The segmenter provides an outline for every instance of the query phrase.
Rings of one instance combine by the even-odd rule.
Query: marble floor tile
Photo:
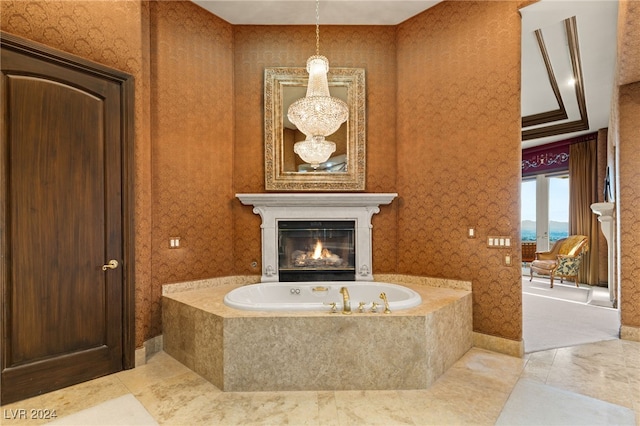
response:
[[[241,420],[241,424],[252,425],[320,425],[319,417],[318,396],[316,391],[301,391],[299,392],[261,392],[247,393],[240,395],[243,397],[248,397],[250,405],[245,417]],[[216,402],[222,403],[226,399],[226,395],[221,395]]]
[[[554,361],[554,365],[561,365],[574,364],[582,368],[602,374],[609,374],[613,379],[618,373],[625,374],[622,372],[626,367],[624,353],[622,344],[620,340],[612,340],[586,345],[582,345],[557,349]]]
[[[338,422],[341,426],[345,425],[414,425],[413,419],[407,412],[407,407],[403,399],[398,391],[384,390],[386,391],[336,391],[335,396]]]
[[[2,407],[4,411],[3,425],[27,424],[32,425],[44,423],[32,420],[14,421],[6,418],[16,408],[55,408],[59,417],[81,412],[87,416],[99,404],[127,395],[134,396],[159,425],[227,425],[301,425],[336,426],[361,425],[507,425],[553,425],[608,424],[640,426],[640,342],[610,341],[598,343],[531,353],[521,359],[476,348],[471,349],[435,382],[430,388],[422,390],[376,391],[224,392],[165,353],[154,355],[145,366],[112,375]]]
[[[136,368],[119,372],[116,375],[132,394],[154,384],[161,382],[177,375],[183,374],[192,371],[169,355],[164,352],[160,352],[153,355],[148,359],[146,364]]]
[[[556,388],[532,381],[524,379],[517,383],[496,423],[500,426],[537,425],[566,425],[575,426],[579,425],[592,426],[602,425],[633,426],[635,422],[635,416],[632,410],[572,392]]]
[[[629,376],[631,370],[627,368],[625,361],[622,342],[618,340],[558,349],[552,366],[547,377],[546,384],[633,409],[633,398],[638,392],[634,390]]]
[[[411,417],[416,425],[465,425],[469,424],[478,425],[493,425],[508,397],[508,392],[484,392],[473,386],[468,386],[457,380],[448,380],[444,379],[425,391],[400,391],[404,400],[409,406],[407,412]]]
[[[479,388],[488,391],[506,392],[510,390],[518,379],[522,372],[526,363],[524,359],[514,357],[476,348],[472,348],[446,372],[444,377],[448,379],[455,378],[465,383],[472,383]]]
[[[49,424],[59,426],[128,426],[132,425],[141,426],[159,426],[156,421],[132,394],[127,394],[65,417],[59,418]]]
[[[216,414],[212,409],[212,403],[222,392],[205,379],[193,372],[187,372],[151,385],[135,393],[136,397],[160,424],[211,424],[211,420]]]
[[[633,408],[632,394],[632,390],[629,383],[612,380],[607,380],[599,377],[586,374],[579,370],[571,369],[563,369],[550,372],[546,384],[555,387],[575,392],[615,404],[630,408]]]
[[[317,391],[318,405],[318,420],[321,425],[326,426],[339,426],[337,411],[337,407],[335,395],[335,392],[331,391]]]
[[[2,405],[2,425],[31,425],[44,424],[52,421],[78,412],[101,403],[127,394],[129,391],[115,375],[109,375],[38,396],[14,403]],[[48,410],[55,413],[55,418],[42,419],[31,417],[31,410]],[[10,413],[20,409],[26,410],[27,419],[12,419]]]
[[[543,383],[546,383],[547,378],[555,357],[556,349],[531,353],[525,356],[526,363],[520,378],[525,378]]]

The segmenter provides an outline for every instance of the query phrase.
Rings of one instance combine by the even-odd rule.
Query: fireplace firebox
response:
[[[279,280],[285,282],[314,281],[355,281],[355,221],[323,220],[308,221],[304,220],[278,221],[278,258]]]

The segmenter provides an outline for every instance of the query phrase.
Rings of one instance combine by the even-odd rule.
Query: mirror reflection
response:
[[[305,140],[306,136],[289,120],[286,113],[293,102],[305,96],[306,92],[306,86],[285,86],[283,89],[282,105],[283,117],[283,131],[282,135],[283,145],[283,170],[286,172],[320,172],[343,173],[347,171],[347,151],[348,129],[348,121],[342,124],[340,128],[334,133],[326,138],[327,140],[336,143],[336,150],[328,160],[315,169],[303,161],[299,156],[294,153],[294,143]],[[348,102],[347,86],[334,86],[329,88],[331,96],[342,100]]]

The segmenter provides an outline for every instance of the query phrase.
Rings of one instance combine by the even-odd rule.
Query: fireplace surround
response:
[[[389,204],[397,197],[396,193],[262,193],[258,194],[235,194],[244,205],[253,205],[253,212],[260,215],[262,219],[261,231],[262,249],[262,282],[295,281],[307,281],[304,275],[295,277],[282,264],[280,256],[282,252],[280,245],[282,224],[295,227],[295,222],[303,222],[311,223],[328,222],[331,229],[331,222],[340,223],[353,222],[353,257],[348,268],[351,272],[349,280],[373,281],[372,268],[372,216],[380,211],[378,206]],[[350,253],[341,247],[339,257],[349,257]],[[325,280],[340,280],[340,278],[321,278],[318,274],[315,278]],[[349,231],[343,234],[340,238],[349,239]],[[329,243],[336,245],[336,237]],[[325,270],[337,269],[326,266]]]

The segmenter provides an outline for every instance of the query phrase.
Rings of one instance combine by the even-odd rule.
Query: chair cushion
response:
[[[557,264],[557,260],[536,260],[531,263],[530,267],[535,271],[545,271],[549,273],[555,268]]]

